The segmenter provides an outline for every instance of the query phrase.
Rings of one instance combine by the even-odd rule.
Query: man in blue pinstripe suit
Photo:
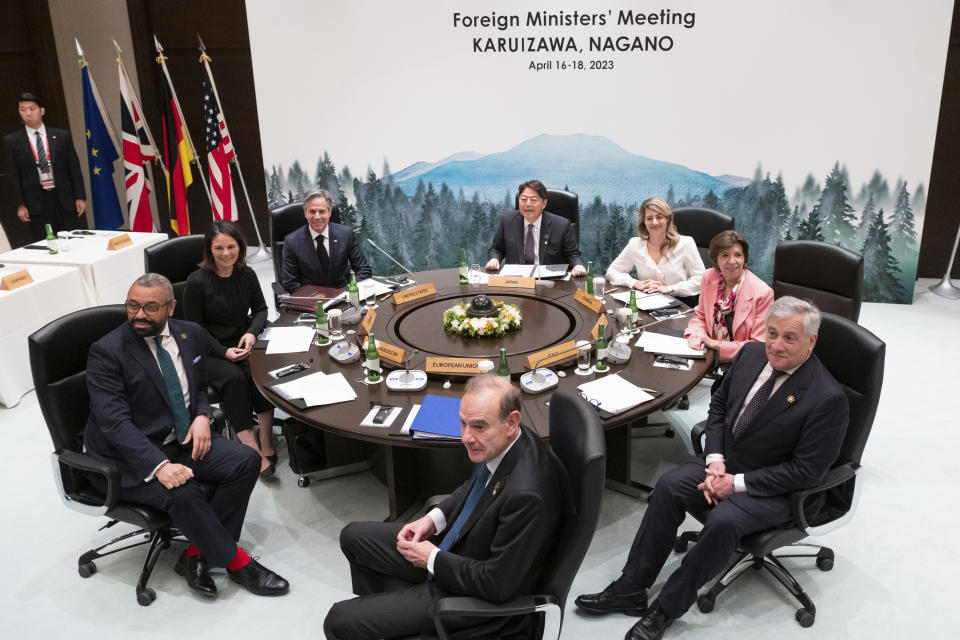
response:
[[[203,382],[204,352],[203,331],[198,324],[170,319],[176,303],[170,282],[159,274],[147,274],[137,279],[128,293],[126,304],[128,321],[91,346],[86,370],[91,410],[83,437],[87,453],[116,462],[121,472],[120,498],[153,506],[169,513],[178,529],[192,542],[174,566],[190,587],[205,596],[216,596],[217,589],[208,572],[209,565],[226,567],[230,579],[258,595],[278,595],[288,592],[288,582],[258,563],[237,545],[248,502],[259,473],[259,456],[250,448],[210,432],[210,405]]]

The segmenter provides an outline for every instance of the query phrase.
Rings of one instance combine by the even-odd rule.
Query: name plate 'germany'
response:
[[[397,305],[434,295],[436,295],[436,290],[433,283],[428,283],[417,287],[398,292],[393,295],[393,303]]]
[[[107,250],[118,250],[132,245],[133,241],[128,234],[125,233],[112,238],[108,241]]]
[[[368,335],[373,328],[376,318],[376,312],[372,308],[367,311],[361,324],[358,330],[358,335]]]
[[[470,375],[482,373],[479,368],[479,363],[484,359],[474,358],[426,357],[425,371],[433,373],[440,373]]]
[[[603,305],[602,301],[597,299],[582,289],[577,289],[575,296],[575,300],[579,302],[593,311],[599,313],[603,309]]]
[[[491,275],[489,278],[488,286],[492,287],[515,288],[527,288],[534,289],[536,286],[536,280],[531,277],[518,277]]]
[[[594,340],[598,339],[599,327],[600,324],[603,323],[605,328],[605,336],[610,336],[611,334],[609,331],[610,325],[605,314],[603,314],[598,320],[594,326],[591,332],[591,336]]]
[[[545,366],[560,361],[574,357],[577,352],[576,341],[569,341],[551,347],[528,356],[528,366],[531,370],[535,367]]]
[[[34,282],[33,278],[25,268],[9,274],[0,279],[0,290],[12,290]]]

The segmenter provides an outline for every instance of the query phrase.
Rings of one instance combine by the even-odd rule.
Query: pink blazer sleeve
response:
[[[734,317],[733,340],[722,342],[718,351],[720,362],[725,363],[733,360],[742,346],[749,342],[763,342],[765,338],[765,316],[774,298],[772,289],[748,270],[747,276],[741,288],[740,296],[737,301]]]
[[[684,333],[685,337],[697,332],[709,335],[708,322],[708,314],[712,314],[712,310],[716,297],[716,288],[719,274],[715,268],[706,269],[702,274],[699,302]]]

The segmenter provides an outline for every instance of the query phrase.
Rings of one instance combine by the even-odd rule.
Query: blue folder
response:
[[[410,428],[411,435],[415,438],[437,438],[459,440],[461,435],[459,412],[460,399],[427,394],[424,399],[418,412]]]

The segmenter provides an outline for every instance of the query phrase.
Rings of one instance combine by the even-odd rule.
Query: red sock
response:
[[[250,562],[251,558],[243,549],[238,546],[235,557],[227,567],[228,570],[235,571],[245,566]]]
[[[193,544],[190,544],[185,552],[186,557],[200,556],[202,555],[201,551]]]

